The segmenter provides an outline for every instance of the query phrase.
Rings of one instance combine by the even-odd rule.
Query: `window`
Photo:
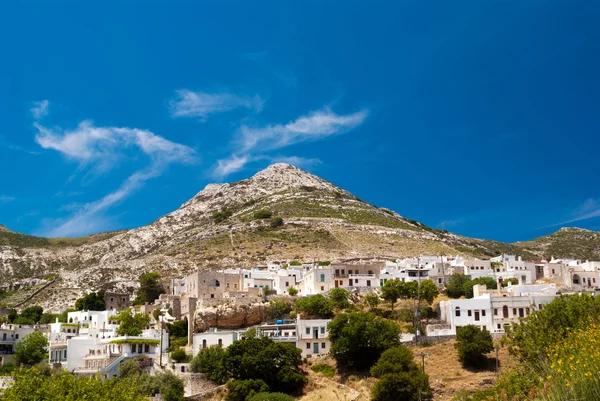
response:
[[[357,284],[359,280],[357,279],[355,279],[355,284]]]
[[[310,334],[310,327],[306,327],[306,334]]]
[[[324,291],[324,286],[319,287],[321,288],[321,291]]]
[[[472,311],[470,310],[467,311],[469,317],[473,316],[472,315]]]
[[[321,327],[320,330],[321,334],[325,334],[325,327]]]
[[[221,347],[222,347],[223,343],[222,339],[218,339],[218,346]]]
[[[113,302],[113,297],[112,298],[111,296],[110,301]]]
[[[16,334],[15,337],[15,339],[19,339],[19,334]]]
[[[515,308],[513,308],[513,316],[516,316],[517,314],[517,309]]]
[[[482,316],[486,316],[486,311],[484,310],[482,310],[481,313]]]
[[[320,274],[320,282],[325,282],[325,274]]]
[[[321,348],[324,349],[326,348],[326,343],[322,342],[324,343],[321,343]]]
[[[66,359],[67,357],[67,352],[66,348],[63,352],[63,358]]]
[[[497,316],[498,314],[498,309],[496,308],[494,308],[494,316]]]
[[[202,348],[205,349],[207,348],[207,341],[208,340],[204,339],[202,341]]]
[[[310,343],[309,343],[306,344],[306,349],[309,349],[310,351],[311,345]]]
[[[226,287],[229,288],[230,287],[230,283],[226,283]]]
[[[461,316],[459,307],[456,307],[455,310],[455,315],[456,317],[460,317]]]
[[[285,287],[289,287],[289,283],[287,280],[285,283]]]
[[[497,329],[501,330],[499,329],[501,329],[501,325],[499,324],[497,324]]]

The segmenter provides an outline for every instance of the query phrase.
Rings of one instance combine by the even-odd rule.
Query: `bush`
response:
[[[230,217],[232,216],[233,212],[226,208],[220,211],[214,212],[213,213],[213,221],[217,223],[222,222],[226,220]]]
[[[254,219],[267,219],[272,217],[272,212],[262,209],[257,211],[253,214]]]
[[[32,366],[48,358],[48,352],[47,348],[49,344],[46,336],[42,333],[38,331],[34,331],[23,338],[20,342],[16,343],[14,357],[15,361],[20,365],[25,365]]]
[[[382,353],[381,356],[377,362],[370,370],[372,376],[379,378],[386,374],[406,372],[419,370],[418,365],[415,363],[413,353],[406,347],[401,345],[389,349]]]
[[[512,285],[518,285],[518,279],[517,279],[513,277],[505,279],[502,282],[502,287],[506,287],[510,284],[509,283]]]
[[[347,290],[342,288],[338,287],[330,290],[328,295],[331,300],[336,308],[340,309],[344,309],[350,306],[349,300],[350,294]]]
[[[286,394],[282,393],[273,393],[261,392],[263,393],[258,393],[246,401],[294,401],[294,398]]]
[[[329,330],[329,338],[331,342],[331,354],[337,362],[340,369],[369,369],[379,358],[384,351],[399,344],[400,329],[394,322],[377,317],[373,313],[355,312],[355,313],[337,315],[328,326]]]
[[[183,363],[187,361],[188,360],[188,356],[183,348],[176,348],[176,349],[172,351],[170,355],[171,359],[175,361],[177,363]]]
[[[335,374],[335,369],[330,365],[323,363],[318,363],[310,367],[315,372],[321,373],[323,376],[328,377],[333,377]]]
[[[296,296],[298,294],[298,290],[294,287],[290,287],[288,290],[288,294],[291,296]]]
[[[469,325],[461,327],[457,327],[457,331],[455,347],[458,351],[459,360],[464,366],[475,367],[480,367],[485,365],[486,359],[484,354],[491,352],[494,349],[493,342],[491,335],[488,330],[482,330],[478,327],[473,325]]]
[[[275,228],[283,226],[284,222],[283,223],[283,218],[279,216],[272,218],[270,225],[273,228]]]
[[[323,319],[327,319],[333,317],[333,302],[321,294],[318,294],[306,297],[296,300],[296,307],[297,311],[308,317],[318,318]]]
[[[376,383],[372,389],[371,396],[372,401],[414,401],[427,400],[431,399],[432,395],[429,387],[427,375],[417,370],[417,371],[397,373],[389,373],[382,376],[380,380]]]
[[[11,362],[7,362],[0,366],[0,376],[5,375],[11,375],[12,373],[16,368],[16,366]]]
[[[371,309],[376,307],[379,305],[380,301],[380,299],[377,293],[372,292],[365,295],[365,301],[369,306]]]
[[[465,297],[468,298],[473,298],[473,285],[486,285],[487,289],[497,289],[497,283],[495,279],[491,277],[481,277],[476,279],[470,280],[464,284],[463,288]]]
[[[201,350],[192,360],[190,366],[190,370],[195,373],[204,373],[208,375],[209,380],[210,380],[217,384],[222,384],[226,383],[230,376],[225,366],[225,356],[226,351],[222,348],[217,346],[212,346],[207,349]]]
[[[245,401],[251,399],[255,395],[259,393],[269,392],[269,387],[263,380],[257,379],[246,379],[244,380],[235,380],[228,383],[227,384],[228,393],[227,398],[230,401]]]
[[[266,309],[266,314],[268,319],[272,320],[273,319],[279,319],[290,313],[292,309],[292,303],[288,300],[279,299],[270,301]]]
[[[465,295],[464,292],[464,285],[470,280],[468,276],[463,274],[455,274],[450,277],[449,282],[446,288],[448,297],[453,298],[459,298]]]

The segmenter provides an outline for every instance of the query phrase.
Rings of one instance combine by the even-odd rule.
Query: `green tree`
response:
[[[371,401],[411,401],[430,400],[432,396],[428,382],[428,376],[417,370],[417,371],[394,373],[389,373],[382,376],[372,389],[371,396]]]
[[[0,365],[0,376],[6,375],[10,375],[15,371],[16,367],[12,362],[7,362],[2,365]]]
[[[20,315],[23,318],[33,322],[34,324],[39,322],[43,314],[43,308],[40,306],[34,306],[23,309]]]
[[[190,366],[191,371],[195,373],[203,373],[207,374],[210,380],[217,384],[222,384],[226,383],[230,376],[225,366],[225,351],[222,347],[212,346],[199,352],[192,360]]]
[[[14,357],[15,361],[20,365],[25,365],[32,366],[48,358],[48,339],[44,334],[38,331],[34,331],[23,338],[20,342],[16,343]]]
[[[380,302],[380,299],[378,294],[374,292],[365,295],[365,301],[369,306],[372,309],[378,306]]]
[[[518,285],[518,279],[514,278],[515,277],[509,277],[511,278],[507,278],[502,281],[502,287],[506,287],[510,284],[509,283],[512,285]]]
[[[279,319],[290,313],[292,309],[292,305],[291,301],[283,299],[277,299],[270,302],[267,306],[266,310],[266,314],[268,319]]]
[[[61,315],[57,315],[49,313],[44,313],[41,317],[39,321],[39,324],[48,324],[55,323],[56,319]]]
[[[187,338],[188,334],[188,325],[186,321],[178,320],[180,321],[175,321],[172,323],[167,323],[167,331],[169,332],[170,336],[174,337],[183,338],[183,337]]]
[[[284,223],[283,218],[279,216],[275,217],[271,220],[270,226],[273,228],[281,227]]]
[[[399,279],[392,279],[387,281],[386,281],[383,287],[381,287],[382,294],[382,298],[387,301],[391,304],[392,310],[395,302],[401,298],[406,298],[410,297],[410,289],[408,283],[404,282]]]
[[[397,373],[415,371],[419,369],[417,364],[415,363],[413,354],[406,346],[400,345],[389,349],[388,349],[381,354],[381,356],[375,365],[371,367],[370,372],[372,376],[379,378],[386,374],[393,373]]]
[[[421,298],[431,304],[434,300],[439,294],[439,289],[432,280],[428,279],[421,282],[420,289],[420,294]]]
[[[337,362],[339,368],[361,370],[368,369],[376,362],[384,351],[400,344],[400,331],[398,326],[392,321],[377,317],[371,313],[357,312],[348,314],[341,314],[335,317],[329,325],[329,338],[332,344],[330,352]]]
[[[92,292],[88,294],[83,297],[76,300],[75,307],[77,310],[81,311],[85,310],[90,311],[102,311],[106,309],[105,298],[105,292],[106,291],[102,290],[97,292]]]
[[[177,363],[183,363],[187,361],[188,357],[188,356],[183,348],[177,348],[172,351],[171,351],[170,355],[171,359]]]
[[[493,341],[490,333],[486,330],[482,330],[478,327],[473,325],[468,325],[461,327],[457,327],[456,341],[455,346],[458,352],[459,361],[465,366],[472,367],[481,367],[485,365],[486,359],[485,355],[493,350]]]
[[[474,279],[467,282],[463,285],[463,290],[466,298],[473,298],[473,285],[486,285],[487,289],[497,289],[497,283],[495,279],[491,277],[479,277],[481,278]]]
[[[9,323],[13,323],[18,316],[19,315],[17,310],[13,308],[11,309],[10,309],[7,318],[8,316],[8,321]]]
[[[271,390],[292,393],[301,389],[305,383],[305,378],[300,369],[301,362],[301,351],[294,344],[284,343],[277,343],[265,337],[236,341],[227,348],[224,361],[225,366],[231,377],[237,380],[256,379],[261,379],[268,385]]]
[[[350,306],[349,297],[350,299],[350,292],[340,287],[338,287],[330,290],[328,295],[331,300],[336,308],[340,309],[344,309]]]
[[[308,317],[324,319],[332,318],[334,314],[333,309],[333,303],[330,299],[326,297],[321,294],[316,294],[296,300],[296,307],[297,311]]]
[[[150,316],[146,314],[140,313],[132,313],[131,309],[124,309],[117,314],[115,320],[120,324],[116,331],[116,334],[122,336],[137,336],[141,335],[142,331],[149,325],[150,321]]]
[[[288,290],[288,294],[291,296],[296,296],[298,294],[298,290],[294,287],[290,287]]]
[[[469,276],[462,274],[455,274],[450,277],[448,285],[446,286],[447,294],[450,298],[459,298],[465,295],[464,290],[464,284],[470,281]]]
[[[136,297],[134,301],[134,305],[142,305],[146,303],[153,303],[159,296],[165,292],[165,291],[160,280],[160,275],[155,272],[151,272],[140,275],[140,286],[136,293]]]
[[[248,400],[258,393],[263,393],[269,391],[269,387],[263,380],[257,379],[245,379],[243,380],[235,380],[227,383],[227,387],[228,391],[227,400],[232,401],[244,401]]]

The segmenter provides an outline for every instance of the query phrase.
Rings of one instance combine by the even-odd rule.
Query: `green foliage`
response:
[[[253,214],[254,219],[267,219],[272,217],[272,212],[262,209],[257,211]]]
[[[414,282],[404,282],[399,279],[393,279],[387,281],[381,289],[382,293],[382,298],[390,303],[393,310],[394,303],[399,299],[404,298],[416,298],[418,289],[418,283]]]
[[[16,368],[15,364],[14,364],[11,362],[7,362],[0,366],[0,376],[9,375],[11,375]]]
[[[38,331],[34,331],[26,336],[20,341],[15,344],[14,360],[20,365],[32,366],[48,358],[48,339],[44,334]]]
[[[464,294],[466,298],[473,298],[473,285],[486,285],[487,289],[497,289],[497,283],[495,279],[491,277],[479,277],[481,278],[474,279],[469,281],[463,285]]]
[[[226,220],[233,215],[233,213],[230,209],[226,208],[219,211],[213,212],[213,216],[212,214],[213,220],[217,223],[222,222]]]
[[[275,393],[262,392],[254,395],[247,400],[248,401],[294,401],[294,398],[286,394],[277,392]]]
[[[435,283],[431,280],[427,279],[422,281],[419,289],[421,298],[431,304],[435,298],[439,295],[439,291]]]
[[[341,369],[355,369],[359,370],[368,369],[377,361],[383,352],[389,348],[399,345],[400,329],[394,322],[378,317],[371,313],[354,312],[354,313],[337,315],[328,326],[329,330],[329,338],[332,344],[330,353],[336,360]]]
[[[518,356],[520,360],[534,366],[544,360],[544,352],[552,345],[565,338],[571,330],[584,328],[593,322],[598,322],[600,318],[600,297],[583,294],[557,297],[551,303],[544,305],[543,309],[537,310],[508,329],[506,336],[510,351]]]
[[[21,317],[30,321],[34,322],[34,324],[39,322],[43,313],[43,308],[40,306],[34,306],[26,308],[21,312],[20,317]]]
[[[263,380],[271,390],[292,393],[301,389],[306,381],[300,369],[301,362],[301,351],[294,344],[284,343],[277,343],[270,339],[263,337],[236,341],[227,348],[224,360],[224,364],[233,379],[237,380],[256,379]]]
[[[450,277],[448,285],[446,286],[447,292],[448,297],[453,298],[459,298],[465,295],[464,292],[464,285],[470,281],[469,276],[462,274],[455,274]]]
[[[275,228],[283,226],[284,222],[282,217],[278,216],[275,216],[271,221],[270,226],[273,228]]]
[[[138,313],[133,314],[131,309],[126,309],[121,311],[116,315],[115,320],[120,324],[116,331],[117,335],[124,336],[138,336],[142,334],[143,329],[147,327],[150,323],[150,319],[149,315]]]
[[[203,373],[207,374],[210,380],[217,384],[222,384],[226,383],[230,376],[225,366],[225,351],[222,347],[212,346],[199,352],[192,360],[190,366],[191,371],[195,373]]]
[[[430,400],[432,396],[428,382],[428,376],[417,370],[417,371],[397,373],[389,373],[382,376],[372,389],[371,396],[371,401],[411,401]]]
[[[507,278],[502,281],[502,287],[506,287],[510,284],[509,283],[512,285],[518,285],[518,279],[511,277],[512,278]]]
[[[378,306],[380,302],[380,299],[377,293],[372,292],[365,295],[365,301],[369,306],[372,309]]]
[[[130,378],[144,373],[148,373],[149,369],[152,365],[152,360],[146,356],[142,355],[135,358],[129,358],[120,363],[119,368],[119,373],[120,377],[125,378]]]
[[[298,294],[298,290],[294,287],[290,287],[288,290],[288,294],[291,296],[296,296]]]
[[[457,327],[456,341],[455,346],[458,352],[458,359],[464,366],[473,367],[481,367],[485,365],[486,359],[485,355],[494,349],[493,342],[491,335],[488,330],[482,330],[478,327],[473,325],[468,325],[461,327]]]
[[[383,352],[375,365],[371,367],[370,372],[371,376],[379,378],[386,374],[406,372],[419,370],[412,353],[406,346],[399,345]]]
[[[338,287],[330,290],[328,295],[332,302],[335,308],[340,309],[344,309],[350,306],[349,300],[350,296],[349,292],[343,288]]]
[[[277,300],[270,301],[266,308],[266,312],[267,318],[271,320],[275,319],[279,319],[290,313],[292,310],[292,305],[291,301],[283,299],[275,299]]]
[[[172,337],[178,337],[180,338],[185,337],[187,340],[188,332],[188,325],[186,321],[184,321],[178,320],[180,321],[175,321],[172,323],[167,323],[167,330]]]
[[[10,309],[7,318],[8,316],[8,322],[12,324],[19,315],[17,310],[13,308],[14,309]]]
[[[75,308],[79,311],[102,311],[106,309],[106,306],[104,297],[105,293],[104,290],[97,292],[92,292],[77,300],[75,304]]]
[[[56,319],[60,317],[60,315],[58,315],[47,313],[43,313],[39,321],[39,324],[48,324],[55,323]]]
[[[243,380],[235,380],[227,383],[227,387],[228,391],[227,400],[232,401],[243,401],[250,400],[254,396],[259,393],[269,392],[269,387],[263,380],[257,379],[245,379]]]
[[[177,363],[183,363],[188,361],[188,356],[183,348],[177,348],[172,351],[171,351],[170,355],[171,359],[175,361]]]
[[[296,300],[296,310],[307,317],[325,319],[333,317],[334,314],[333,309],[334,306],[331,300],[321,294],[317,294],[301,298]]]
[[[136,293],[136,297],[134,301],[134,305],[142,305],[146,303],[153,303],[159,296],[165,292],[161,282],[159,273],[154,272],[151,272],[140,275],[140,286]]]
[[[53,401],[57,400],[66,401],[93,400],[136,401],[143,401],[147,399],[142,393],[136,381],[117,379],[102,380],[98,377],[78,377],[64,370],[56,373],[51,373],[37,367],[14,371],[14,384],[5,390],[0,397],[1,401]],[[179,401],[176,399],[170,399],[167,401]]]
[[[328,377],[333,377],[335,374],[335,370],[332,366],[325,363],[318,363],[310,367],[315,372],[321,373],[323,376]]]
[[[291,266],[300,266],[303,264],[299,261],[294,261],[296,260],[292,261],[288,264]]]

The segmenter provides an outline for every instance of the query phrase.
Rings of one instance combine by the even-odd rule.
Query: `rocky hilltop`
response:
[[[50,273],[58,273],[60,277],[53,296],[59,300],[66,297],[68,302],[79,293],[101,288],[120,289],[133,286],[140,274],[149,271],[159,271],[165,276],[178,276],[196,268],[247,267],[263,265],[268,261],[286,261],[339,260],[363,258],[395,258],[426,254],[459,254],[487,257],[501,253],[518,253],[528,258],[543,258],[549,247],[542,243],[507,244],[499,242],[467,238],[432,228],[388,210],[367,203],[321,178],[290,165],[281,163],[272,165],[248,179],[229,184],[210,184],[175,211],[146,226],[127,231],[100,234],[76,239],[49,239],[29,236],[8,231],[0,231],[0,283],[8,283]],[[600,238],[595,238],[595,253],[600,260]]]

